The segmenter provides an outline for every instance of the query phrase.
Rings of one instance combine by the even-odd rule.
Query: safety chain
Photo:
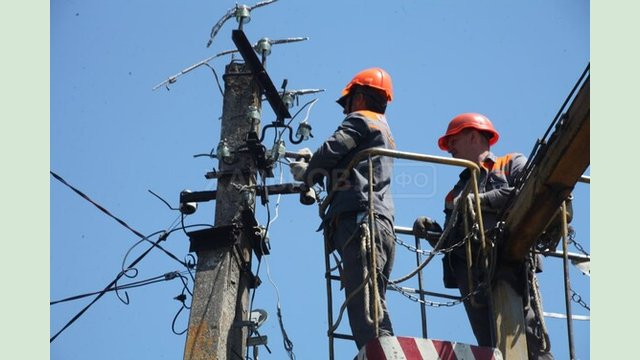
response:
[[[438,250],[434,252],[433,250],[427,250],[417,249],[416,247],[406,243],[400,239],[396,235],[395,239],[396,243],[404,247],[413,252],[428,256],[432,253],[439,254],[444,254],[449,253],[462,246],[463,246],[466,241],[473,236],[473,233],[470,233],[460,241],[452,245],[451,247]]]
[[[422,300],[415,296],[409,293],[394,283],[388,282],[388,285],[412,301],[424,304],[428,306],[435,307],[452,307],[458,305],[473,296],[477,295],[482,291],[483,287],[479,286],[475,291],[462,298],[442,303],[443,302],[436,302],[428,300]]]
[[[590,254],[584,250],[583,246],[576,241],[575,240],[575,230],[572,228],[570,228],[569,233],[569,244],[573,244],[575,248],[583,254],[583,255],[590,256]]]
[[[577,303],[589,311],[590,311],[590,308],[588,304],[582,300],[582,297],[572,289],[570,289],[572,293],[571,300]]]
[[[422,255],[429,255],[433,252],[431,250],[427,250],[417,249],[416,247],[406,243],[400,239],[396,236],[395,238],[395,242],[399,245],[400,245],[406,248],[410,251],[421,254]]]
[[[535,255],[531,254],[528,257],[528,270],[527,270],[529,293],[528,299],[534,312],[537,321],[535,326],[539,327],[538,331],[542,335],[540,338],[542,349],[549,351],[550,349],[548,331],[544,317],[544,314],[542,308],[542,300],[539,283],[535,272],[538,265],[538,259]]]

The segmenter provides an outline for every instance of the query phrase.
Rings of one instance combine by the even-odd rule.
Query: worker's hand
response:
[[[414,222],[413,227],[413,231],[414,235],[420,238],[425,238],[426,240],[429,231],[434,232],[442,232],[441,226],[436,222],[430,218],[423,216],[417,218]]]
[[[296,181],[305,181],[304,176],[305,173],[308,166],[308,163],[304,161],[297,161],[289,163],[291,173]]]

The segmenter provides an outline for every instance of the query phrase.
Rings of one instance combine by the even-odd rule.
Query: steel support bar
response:
[[[251,44],[242,30],[233,30],[232,35],[232,39],[246,63],[252,71],[257,81],[261,87],[268,101],[277,117],[278,121],[281,121],[286,118],[292,118],[286,106],[282,100],[272,81],[256,54]]]
[[[464,167],[470,169],[473,175],[471,176],[477,176],[480,170],[478,165],[468,160],[451,158],[408,152],[393,150],[382,148],[370,148],[362,151],[355,155],[351,162],[344,167],[344,173],[348,174],[353,167],[361,161],[370,156],[387,156],[393,158],[417,161],[450,165]],[[336,192],[329,190],[328,195],[320,205],[320,215],[323,219],[326,210]]]
[[[180,195],[180,203],[199,202],[203,202],[215,200],[217,196],[217,190],[213,190],[211,191],[187,192],[182,192]],[[269,195],[290,194],[304,192],[301,188],[302,183],[286,183],[282,184],[267,185],[267,191]],[[256,186],[256,193],[260,194],[264,191],[262,186]]]
[[[571,305],[571,296],[569,293],[571,290],[569,268],[569,262],[567,250],[568,248],[568,227],[566,207],[566,202],[563,202],[561,207],[562,217],[562,231],[563,257],[564,288],[565,292],[565,300],[567,320],[567,330],[570,358],[571,360],[575,360],[575,351],[573,337],[572,310]]]
[[[422,337],[427,339],[427,320],[425,299],[423,285],[423,276],[422,269],[418,271],[418,284],[420,303],[421,319],[421,323]],[[415,237],[415,246],[418,251],[416,251],[416,266],[419,267],[421,263],[420,250],[421,246],[420,245],[420,239],[417,237]]]

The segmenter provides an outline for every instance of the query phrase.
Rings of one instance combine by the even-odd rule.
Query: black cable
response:
[[[120,289],[128,289],[140,287],[174,279],[179,276],[170,277],[172,276],[169,274],[177,274],[177,271],[168,273],[154,277],[142,280],[136,282],[128,283],[118,287]],[[55,305],[61,303],[67,302],[80,299],[101,293],[106,290],[101,290],[103,291],[98,291],[69,297],[62,299],[50,302],[50,305]],[[107,292],[112,291],[116,291],[116,288],[112,288],[107,290]]]
[[[188,278],[180,274],[178,276],[180,279],[183,285],[183,295],[185,290],[191,297],[193,297],[193,294],[191,290],[189,289],[188,284]],[[187,308],[189,308],[188,306]]]
[[[174,317],[172,323],[172,329],[173,333],[177,335],[181,335],[185,333],[188,329],[188,327],[180,332],[175,331],[175,324],[179,315],[182,311],[184,309],[190,310],[191,308],[185,304],[186,297],[185,290],[193,297],[192,293],[189,289],[187,285],[188,283],[188,279],[182,275],[178,275],[183,283],[183,288],[181,294],[173,299],[180,301],[182,306],[178,311]]]
[[[120,274],[110,283],[86,306],[77,314],[60,330],[52,337],[50,339],[50,343],[54,341],[58,336],[72,324],[98,300],[108,291],[113,287],[122,276],[122,273],[118,273]],[[129,265],[129,267],[133,267],[140,261],[161,241],[165,240],[165,236],[160,236],[156,242],[142,254]]]
[[[163,233],[154,243],[147,239],[154,235],[145,236],[129,226],[122,220],[116,217],[103,207],[92,200],[81,191],[72,186],[61,177],[52,171],[49,171],[51,175],[58,180],[95,206],[106,214],[114,219],[138,236],[145,240],[150,242],[153,245],[131,263],[127,268],[132,268],[139,262],[154,248],[159,248],[172,258],[177,261],[188,269],[190,269],[189,265],[180,260],[172,254],[160,246],[159,243],[165,240],[172,233],[179,229],[173,229],[169,231],[160,231],[153,234]],[[117,289],[117,282],[126,272],[121,271],[112,282],[107,285],[93,300],[78,313],[61,329],[53,336],[49,339],[51,344],[56,338],[79,318],[96,302],[108,291],[112,291]],[[185,226],[183,223],[182,229],[193,226],[210,226],[212,225],[205,224]]]
[[[52,171],[49,173],[55,178],[62,183],[67,186],[83,198],[91,203],[107,215],[112,218],[139,237],[144,239],[144,235],[132,228],[122,220],[113,215],[106,209],[91,199],[81,191],[77,189],[71,185],[65,180],[61,177]]]
[[[304,108],[318,100],[317,98],[312,100],[311,100],[303,105],[293,116],[286,125],[280,133],[276,138],[276,141],[281,139],[285,129],[290,126],[290,125],[293,121],[299,114]]]
[[[195,283],[195,278],[191,270],[193,267],[194,269],[196,265],[196,261],[194,256],[190,253],[186,255],[185,258],[188,258],[193,259],[193,262],[189,261],[186,261],[189,266],[187,270],[193,282]]]
[[[212,70],[213,73],[219,90],[222,97],[223,96],[224,98],[224,92],[220,84],[219,78],[214,68],[207,63],[203,64],[208,67]]]
[[[147,239],[144,235],[131,227],[125,222],[112,214],[105,208],[91,199],[81,191],[77,189],[71,185],[65,180],[61,177],[52,171],[50,171],[50,174],[59,181],[71,189],[78,194],[83,198],[91,203],[99,209],[104,213],[115,220],[129,230],[142,239]],[[155,242],[154,246],[166,253],[170,257],[177,261],[185,267],[188,266],[184,263],[174,255],[159,245],[159,242]]]
[[[169,209],[174,210],[180,210],[177,208],[173,208],[168,202],[158,195],[151,190],[149,188],[148,191],[149,192],[163,202]]]
[[[168,279],[167,276],[172,273],[166,273],[164,275],[149,279],[114,287],[114,288],[103,290],[102,291],[78,295],[63,299],[51,302],[50,301],[50,305],[54,305],[58,303],[70,301],[75,300],[109,291],[116,291],[119,289],[127,289],[140,286],[151,284],[157,282],[161,280],[155,281],[153,280],[159,278],[165,278],[162,281],[171,280],[174,278]],[[187,266],[186,265],[187,271],[194,282],[196,281],[191,271],[191,269],[195,267],[195,259],[192,254],[187,254],[186,258],[187,257],[193,258],[194,262],[186,262]],[[186,227],[205,226],[211,226],[207,224],[195,224],[186,226]],[[158,231],[148,236],[147,235],[147,239],[152,236],[165,232],[163,231]],[[171,233],[178,230],[174,229],[165,234],[167,236]],[[123,270],[118,276],[118,278],[125,275]],[[131,266],[129,269],[133,269]]]
[[[185,308],[184,303],[182,300],[183,305],[178,311],[174,317],[172,323],[172,332],[177,335],[181,335],[185,333],[188,329],[188,327],[183,330],[184,331],[178,332],[175,329],[175,324],[178,317],[184,308]]]
[[[134,278],[138,275],[138,270],[135,268],[130,267],[132,268],[123,269],[121,272],[122,275],[127,277],[130,278]],[[129,304],[129,297],[127,292],[125,290],[125,294],[126,300],[121,297],[119,292],[120,288],[117,283],[114,284],[114,288],[116,295],[120,301],[127,305]],[[135,271],[135,275],[127,275],[127,273],[131,270]]]

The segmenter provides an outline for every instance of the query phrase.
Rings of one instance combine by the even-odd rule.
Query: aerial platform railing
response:
[[[485,261],[488,257],[482,218],[482,206],[479,199],[478,178],[480,169],[477,164],[466,160],[379,148],[374,148],[359,152],[350,163],[345,167],[346,171],[342,172],[343,176],[347,176],[355,166],[367,158],[369,173],[369,234],[368,238],[370,242],[375,242],[373,205],[372,159],[376,156],[386,156],[398,159],[462,167],[470,170],[470,181],[463,191],[462,196],[472,193],[475,198],[474,209],[479,230],[478,235]],[[438,252],[454,221],[450,221],[449,226],[444,229],[442,233],[429,232],[429,239],[437,242],[426,259],[422,260],[420,240],[414,233],[412,228],[395,226],[394,230],[396,234],[411,235],[415,236],[416,269],[410,273],[395,281],[390,280],[390,290],[409,292],[417,294],[421,315],[421,323],[422,337],[427,338],[426,295],[449,299],[456,303],[464,301],[461,297],[452,295],[426,291],[423,282],[423,269]],[[325,276],[327,291],[329,358],[334,360],[334,339],[354,340],[353,336],[336,332],[349,294],[345,294],[347,299],[341,308],[338,322],[334,325],[334,315],[332,281],[340,281],[340,276],[333,273],[340,265],[339,260],[334,256],[336,265],[332,266],[330,257],[332,253],[329,239],[325,238]],[[568,229],[567,212],[563,209],[563,250],[542,253],[546,256],[562,258],[564,267],[565,296],[569,345],[573,348],[573,339],[571,307],[570,281],[568,265],[569,261],[578,262],[589,261],[589,256],[569,253],[567,249]],[[331,190],[320,205],[320,216],[324,217],[327,209],[336,192]],[[418,289],[398,287],[397,283],[407,280],[417,274]],[[376,289],[374,293],[373,310],[373,319],[378,319],[378,302]],[[371,259],[371,271],[373,284],[377,284],[375,262]],[[582,176],[578,182],[590,184],[590,177]],[[456,214],[460,206],[469,206],[467,202],[459,202],[463,205],[457,205],[452,216]],[[368,244],[371,250],[370,259],[375,257],[375,246]],[[467,270],[471,271],[471,259],[467,256]],[[378,331],[377,324],[374,320],[376,334]],[[491,292],[491,287],[487,287],[487,291]],[[467,240],[467,247],[472,246]],[[473,286],[470,291],[473,294]]]
[[[486,258],[487,248],[485,242],[484,232],[478,186],[479,166],[471,161],[466,160],[379,148],[371,148],[359,152],[345,168],[341,175],[347,177],[357,164],[367,159],[369,188],[368,189],[369,202],[368,213],[368,237],[370,253],[369,258],[371,281],[373,285],[373,314],[375,334],[379,332],[378,326],[379,312],[379,303],[377,285],[377,275],[375,263],[376,256],[375,235],[375,219],[373,207],[373,157],[382,156],[428,163],[432,163],[462,167],[469,169],[471,180],[463,191],[462,196],[472,193],[475,199],[474,205],[479,229],[478,234],[482,251]],[[331,281],[341,281],[339,276],[332,274],[340,265],[336,258],[336,266],[332,267],[330,259],[330,239],[325,238],[325,274],[327,293],[329,353],[330,359],[334,360],[334,338],[352,340],[352,336],[345,334],[335,333],[349,296],[341,308],[338,323],[334,325],[332,291]],[[397,284],[418,274],[419,289],[415,292],[420,296],[422,328],[423,337],[427,337],[426,320],[426,311],[424,299],[425,294],[440,295],[446,297],[450,296],[443,294],[428,293],[424,290],[422,284],[422,270],[436,254],[438,250],[442,245],[452,225],[450,225],[440,234],[433,233],[439,238],[433,250],[424,261],[420,262],[420,253],[416,251],[416,270],[396,281]],[[325,217],[327,209],[336,193],[341,190],[330,190],[328,194],[319,207],[321,219]],[[461,202],[454,208],[453,217],[457,212],[459,207],[465,207],[470,205],[466,202]],[[471,272],[471,258],[467,258],[467,270]],[[408,229],[395,227],[396,231],[406,233]],[[419,240],[416,236],[416,247],[420,248]],[[470,242],[466,242],[469,248]],[[451,220],[450,224],[456,223]],[[341,178],[336,181],[340,182]],[[485,266],[489,265],[485,262]]]

